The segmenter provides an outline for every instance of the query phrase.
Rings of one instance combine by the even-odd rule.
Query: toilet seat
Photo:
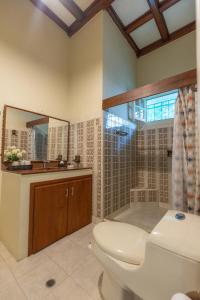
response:
[[[119,260],[130,264],[139,265],[143,263],[145,255],[145,247],[146,241],[149,235],[148,233],[141,229],[135,226],[123,223],[118,222],[106,221],[108,222],[103,222],[96,225],[93,231],[94,238],[98,246],[105,252],[114,258]]]

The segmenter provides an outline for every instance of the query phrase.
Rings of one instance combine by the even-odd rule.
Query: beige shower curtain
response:
[[[200,136],[199,125],[200,119],[198,115],[199,110],[196,96],[194,91],[194,87],[190,86],[179,90],[179,94],[176,103],[175,109],[174,124],[173,147],[172,170],[172,205],[174,209],[191,212],[191,213],[200,214],[200,186],[199,153],[199,142]]]

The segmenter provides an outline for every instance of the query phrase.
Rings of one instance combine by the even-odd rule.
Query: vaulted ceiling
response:
[[[70,36],[74,34],[78,31],[101,10],[106,9],[113,20],[136,53],[138,57],[146,54],[194,30],[195,30],[195,0],[94,0],[29,0],[33,3],[59,26]]]

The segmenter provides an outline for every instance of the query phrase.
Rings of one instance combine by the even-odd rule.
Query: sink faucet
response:
[[[43,167],[44,169],[47,168],[47,164],[50,162],[47,160],[43,160]]]

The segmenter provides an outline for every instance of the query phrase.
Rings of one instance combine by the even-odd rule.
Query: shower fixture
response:
[[[116,134],[122,136],[126,136],[129,134],[125,131],[119,130],[116,130]]]

